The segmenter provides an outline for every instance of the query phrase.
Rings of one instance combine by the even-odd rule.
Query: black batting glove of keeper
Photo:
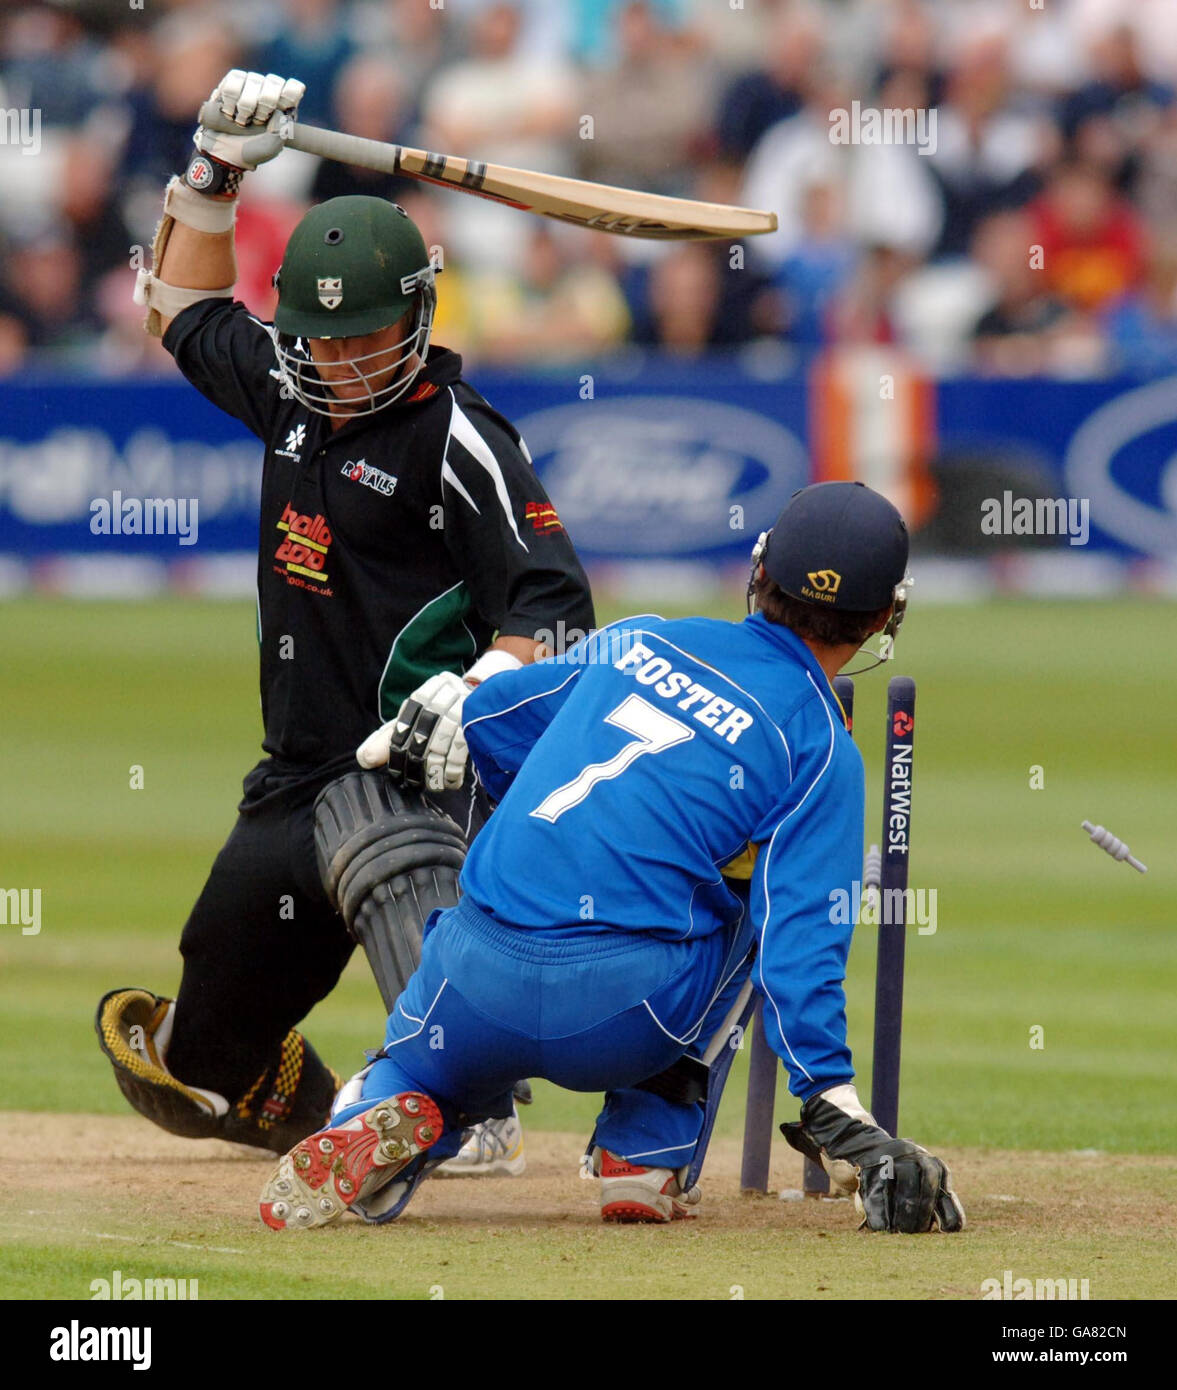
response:
[[[893,1138],[877,1125],[858,1102],[853,1087],[845,1086],[811,1097],[802,1107],[800,1122],[783,1123],[779,1128],[790,1145],[824,1167],[835,1184],[845,1192],[855,1191],[865,1224],[871,1230],[903,1233],[954,1232],[965,1228],[965,1212],[952,1189],[950,1174],[944,1162],[909,1140]]]

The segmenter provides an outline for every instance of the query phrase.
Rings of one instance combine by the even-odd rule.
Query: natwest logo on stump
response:
[[[288,581],[301,587],[310,587],[301,582],[308,579],[314,581],[316,587],[325,585],[328,578],[325,568],[326,558],[333,538],[330,528],[321,514],[310,515],[298,513],[289,502],[276,526],[278,530],[286,533],[275,554],[276,570],[281,573],[280,565],[284,566]]]

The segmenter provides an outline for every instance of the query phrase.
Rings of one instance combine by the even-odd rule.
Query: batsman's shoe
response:
[[[458,1153],[439,1167],[436,1176],[460,1177],[519,1176],[526,1170],[522,1127],[516,1113],[504,1119],[490,1119],[479,1124],[472,1129]]]
[[[380,1102],[339,1126],[329,1126],[299,1143],[282,1159],[260,1195],[261,1220],[274,1230],[313,1228],[333,1221],[362,1197],[387,1181],[440,1139],[444,1127],[440,1110],[427,1095],[408,1091]]]
[[[597,1148],[593,1153],[594,1171],[601,1181],[601,1216],[604,1221],[620,1223],[662,1223],[695,1217],[687,1208],[700,1202],[701,1192],[697,1185],[684,1194],[674,1170],[636,1165],[608,1151]]]

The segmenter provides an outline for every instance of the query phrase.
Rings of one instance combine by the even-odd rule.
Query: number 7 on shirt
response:
[[[617,778],[641,755],[659,753],[694,738],[694,731],[634,693],[604,717],[604,722],[634,735],[634,739],[606,761],[589,764],[572,780],[552,791],[529,815],[554,823],[568,810],[582,802],[598,782]]]

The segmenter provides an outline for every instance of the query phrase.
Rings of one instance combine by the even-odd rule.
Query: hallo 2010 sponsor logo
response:
[[[297,583],[301,580],[312,580],[316,587],[326,585],[328,577],[325,566],[333,535],[324,517],[320,514],[310,515],[299,513],[288,503],[276,528],[280,531],[286,533],[275,554],[276,568],[283,565],[288,581]]]

